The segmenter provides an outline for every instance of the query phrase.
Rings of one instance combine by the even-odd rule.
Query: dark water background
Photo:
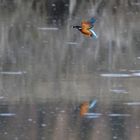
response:
[[[138,0],[85,0],[23,0],[0,0],[0,140],[91,140],[139,140],[140,138],[140,56],[140,4]],[[71,26],[78,25],[83,19],[87,20],[94,16],[98,19],[95,24],[95,30],[99,37],[97,40],[83,36]],[[103,114],[97,118],[93,118],[80,117],[79,112],[79,105],[85,101],[91,101],[97,98],[97,104],[94,111]]]

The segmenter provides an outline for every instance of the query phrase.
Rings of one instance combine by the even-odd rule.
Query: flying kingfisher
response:
[[[83,116],[91,114],[89,112],[89,110],[90,110],[94,108],[96,106],[97,100],[93,100],[91,103],[87,101],[84,101],[80,106],[80,116]],[[92,112],[92,114],[93,114],[93,113]]]
[[[95,32],[94,29],[94,24],[96,20],[96,19],[92,17],[89,21],[83,21],[81,22],[81,26],[77,25],[79,26],[74,26],[72,27],[77,29],[82,33],[87,36],[92,37],[96,39],[98,38],[98,37]]]

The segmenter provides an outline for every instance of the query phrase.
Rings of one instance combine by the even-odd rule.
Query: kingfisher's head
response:
[[[77,29],[81,31],[82,27],[81,29],[81,26],[72,26],[72,27]]]

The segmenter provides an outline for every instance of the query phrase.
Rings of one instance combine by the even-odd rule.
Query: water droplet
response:
[[[41,124],[42,127],[46,127],[48,125],[44,124]]]
[[[53,7],[55,7],[57,5],[53,3],[52,6]]]
[[[127,77],[131,77],[131,74],[127,74],[117,73],[108,73],[104,74],[101,74],[102,77],[109,77],[116,78],[119,77],[117,78],[121,77],[123,78]]]
[[[118,137],[117,136],[113,136],[113,139],[117,139]]]
[[[30,122],[33,120],[30,118],[27,120]]]
[[[140,126],[136,125],[136,129],[139,129],[140,127]]]
[[[126,102],[128,103],[124,103],[124,104],[132,106],[139,105],[140,105],[140,102]]]
[[[5,135],[7,135],[9,133],[5,131],[4,134]]]

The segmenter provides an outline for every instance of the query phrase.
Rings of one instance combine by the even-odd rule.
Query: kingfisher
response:
[[[79,30],[80,32],[89,37],[93,37],[93,38],[97,39],[98,37],[95,32],[94,29],[94,24],[96,21],[96,19],[92,17],[89,21],[83,21],[81,22],[81,26],[77,25],[79,26],[73,26],[73,28],[75,28]]]
[[[97,102],[97,100],[93,100],[91,103],[87,101],[84,101],[80,106],[80,116],[84,116],[89,115],[89,110],[93,109],[95,106]],[[93,113],[92,112],[92,114],[93,114]]]

